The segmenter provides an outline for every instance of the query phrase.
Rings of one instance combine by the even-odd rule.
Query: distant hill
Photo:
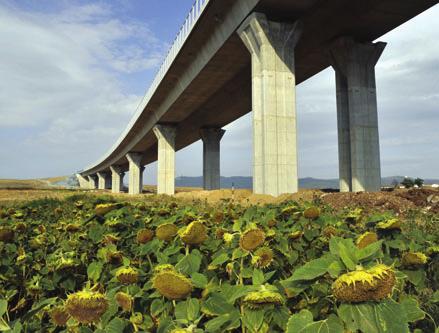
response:
[[[305,189],[339,189],[339,179],[320,179],[309,177],[299,179],[299,187]],[[235,176],[233,177],[221,177],[221,188],[230,188],[233,186],[237,189],[252,189],[252,177],[241,177]],[[203,187],[203,177],[183,177],[176,177],[176,187]],[[405,178],[401,176],[382,177],[382,186],[392,186],[395,180],[399,183]],[[439,179],[425,179],[425,184],[439,183]]]

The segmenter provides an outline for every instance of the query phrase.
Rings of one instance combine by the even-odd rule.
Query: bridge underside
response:
[[[299,84],[331,65],[328,51],[331,44],[339,37],[348,36],[359,42],[371,42],[432,6],[437,4],[437,0],[420,0],[412,1],[390,0],[334,0],[330,1],[316,0],[223,0],[211,2],[165,77],[146,106],[144,111],[134,124],[132,129],[120,143],[110,156],[94,167],[83,172],[84,176],[95,174],[99,171],[110,171],[110,165],[118,165],[125,171],[129,169],[126,151],[143,153],[141,164],[146,165],[158,159],[157,139],[152,130],[155,123],[170,124],[176,127],[175,149],[179,150],[199,140],[201,128],[220,128],[248,113],[252,107],[251,56],[236,31],[251,11],[265,13],[270,21],[294,22],[299,19],[304,30],[295,50],[295,82]]]

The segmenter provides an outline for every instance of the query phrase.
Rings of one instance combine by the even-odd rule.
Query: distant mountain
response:
[[[339,189],[339,179],[320,179],[309,177],[299,179],[299,187],[305,189]],[[220,181],[221,185],[221,188],[231,188],[233,187],[239,189],[252,189],[252,177],[235,176],[233,177],[221,177]],[[176,177],[176,187],[203,187],[203,177],[183,177]],[[395,181],[399,183],[405,178],[401,176],[382,177],[382,186],[392,186]],[[425,184],[439,184],[439,179],[425,179]]]

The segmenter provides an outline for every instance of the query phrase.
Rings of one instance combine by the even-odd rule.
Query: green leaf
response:
[[[198,300],[194,298],[192,298],[187,300],[187,319],[191,322],[195,321],[199,316],[200,308],[200,304]]]
[[[128,321],[119,318],[115,318],[109,322],[106,326],[105,328],[105,332],[110,333],[119,333],[123,332],[126,327],[128,323]]]
[[[240,325],[240,313],[235,308],[235,311],[221,315],[207,322],[205,326],[207,332],[216,332],[228,330],[239,327]]]
[[[331,255],[326,255],[318,259],[313,260],[307,263],[296,270],[294,272],[292,276],[289,280],[293,281],[302,280],[312,280],[318,277],[324,275],[328,271],[329,267],[336,259]]]
[[[300,313],[293,315],[288,322],[287,327],[287,333],[313,333],[317,332],[322,333],[344,333],[344,327],[342,323],[338,317],[334,315],[330,315],[327,319],[315,322],[313,321],[313,317],[312,313],[308,310],[301,310]]]
[[[11,329],[6,321],[2,318],[0,318],[0,331],[7,331],[11,330]]]
[[[191,279],[193,284],[196,288],[205,289],[208,283],[208,280],[206,276],[200,273],[194,272],[191,276]]]
[[[373,257],[381,250],[382,246],[382,240],[369,244],[369,245],[362,249],[358,250],[358,260],[362,261],[360,260],[370,259]]]
[[[87,269],[87,274],[89,279],[96,283],[99,279],[102,272],[103,267],[103,263],[101,262],[96,261],[89,264],[89,265]]]
[[[229,258],[227,253],[222,253],[213,260],[210,264],[212,266],[217,266],[222,264],[226,262]]]
[[[434,292],[431,298],[430,297],[430,302],[435,303],[439,303],[439,290],[435,292]]]
[[[22,322],[26,322],[28,320],[42,309],[48,305],[56,304],[55,303],[58,299],[57,297],[53,297],[53,298],[46,299],[34,305],[31,310],[26,313],[21,319]]]
[[[415,322],[419,320],[421,320],[425,318],[425,312],[420,309],[417,300],[411,297],[405,297],[400,303],[401,305],[404,309],[408,322]]]
[[[249,332],[256,333],[258,333],[264,321],[264,312],[263,310],[259,310],[255,311],[256,310],[245,309],[242,319],[244,326],[248,328]]]
[[[222,296],[218,293],[215,293],[205,301],[202,306],[202,311],[211,315],[220,315],[229,313],[237,309],[231,304]]]
[[[332,254],[339,256],[345,265],[349,270],[355,270],[359,260],[358,257],[358,248],[354,244],[352,239],[344,239],[340,237],[332,237],[330,241],[330,250]]]
[[[339,316],[346,325],[347,329],[353,332],[382,333],[394,332],[403,333],[409,333],[407,318],[403,307],[392,300],[385,300],[379,303],[374,303],[370,302],[357,304],[341,304],[337,312]],[[398,317],[398,321],[394,319]]]
[[[199,271],[201,263],[202,258],[201,253],[197,250],[193,250],[190,254],[185,256],[177,263],[176,268],[186,275],[190,275],[194,273]]]
[[[264,283],[265,279],[264,274],[261,270],[255,269],[254,268],[253,275],[252,279],[253,285],[260,285]]]
[[[7,310],[8,302],[5,300],[0,300],[0,317],[1,317],[5,314]]]

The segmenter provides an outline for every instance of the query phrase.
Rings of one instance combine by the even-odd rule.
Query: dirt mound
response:
[[[390,193],[385,192],[369,193],[360,192],[358,193],[337,193],[325,194],[321,196],[323,202],[332,206],[336,209],[342,209],[346,207],[361,207],[366,210],[371,210],[386,211],[391,210],[397,213],[400,213],[409,209],[415,208],[415,204],[406,198]]]
[[[412,189],[402,192],[397,193],[397,195],[410,201],[417,207],[426,209],[434,213],[439,213],[439,191],[431,189],[427,189],[423,188],[424,189]]]

